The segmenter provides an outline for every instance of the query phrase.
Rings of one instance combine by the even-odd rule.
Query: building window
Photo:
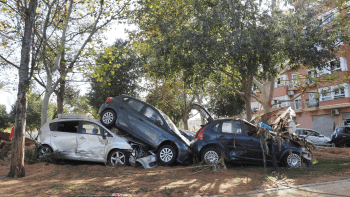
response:
[[[345,98],[345,89],[343,88],[338,88],[334,90],[334,99],[343,98]]]
[[[332,60],[334,61],[329,62],[330,68],[331,73],[335,73],[341,71],[341,67],[340,62],[337,58],[337,60]]]
[[[323,101],[332,100],[331,91],[331,89],[329,88],[324,88],[326,89],[321,89],[320,94],[320,101]]]
[[[302,109],[302,103],[300,99],[296,99],[295,101],[294,99],[294,105],[295,109]]]
[[[292,74],[292,87],[299,87],[299,85],[298,74],[296,73],[297,74]]]
[[[313,78],[317,77],[317,71],[315,70],[308,70],[307,79],[308,77],[308,84],[314,84],[315,82],[314,81],[315,79]]]

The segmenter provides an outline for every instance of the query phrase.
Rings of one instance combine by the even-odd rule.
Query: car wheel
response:
[[[118,164],[127,165],[129,161],[129,156],[125,151],[121,150],[113,150],[109,155],[108,161],[112,166],[116,166]]]
[[[203,160],[206,164],[210,164],[217,163],[219,161],[220,157],[219,151],[215,148],[209,148],[205,149],[202,153],[202,162]]]
[[[175,161],[176,157],[176,151],[174,147],[170,145],[163,145],[158,151],[157,155],[158,161],[159,161],[161,165],[169,165],[173,163]]]
[[[301,166],[301,159],[300,155],[294,152],[292,154],[288,154],[285,158],[286,165],[292,168],[297,168]]]
[[[40,146],[39,150],[38,148],[39,158],[40,158],[44,156],[48,155],[53,152],[52,148],[50,146],[46,145],[41,145],[43,146]]]
[[[116,115],[114,111],[110,109],[103,111],[101,115],[101,122],[104,126],[109,127],[110,127],[115,123],[116,119]]]

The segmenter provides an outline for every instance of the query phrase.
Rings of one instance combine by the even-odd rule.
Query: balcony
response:
[[[292,109],[294,110],[298,110],[302,109],[302,101],[298,100],[294,100],[294,102],[292,102]]]
[[[306,108],[320,107],[319,106],[319,101],[317,100],[311,100],[305,99],[305,102],[304,100]]]

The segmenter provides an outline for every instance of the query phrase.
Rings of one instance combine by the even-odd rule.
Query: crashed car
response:
[[[295,132],[295,134],[299,136],[304,138],[311,143],[316,146],[331,146],[330,141],[331,141],[330,138],[325,136],[321,134],[316,131],[309,129],[301,128],[297,128]]]
[[[131,158],[132,161],[148,155],[148,153],[152,154],[156,153],[157,159],[161,165],[169,165],[176,161],[182,163],[186,164],[191,161],[190,141],[182,134],[166,114],[154,107],[142,101],[127,95],[123,95],[115,97],[109,97],[104,104],[102,104],[98,112],[101,118],[101,123],[108,128],[113,126],[132,137],[131,139],[135,139],[139,142],[131,141],[134,151]]]
[[[263,153],[261,147],[261,139],[256,136],[257,130],[256,126],[242,119],[218,119],[214,120],[204,108],[197,104],[192,104],[192,108],[196,109],[207,119],[208,123],[198,130],[194,138],[191,142],[191,146],[195,155],[204,162],[209,163],[214,163],[219,161],[223,153],[224,158],[229,161],[236,161],[254,163],[258,162],[263,163]],[[300,167],[303,159],[311,160],[311,154],[297,143],[291,141],[288,143],[282,139],[281,150],[279,151],[279,147],[277,142],[273,142],[274,150],[276,150],[276,156],[278,163],[284,164],[294,168]],[[271,154],[266,154],[266,162],[272,162]],[[291,149],[292,154],[289,153]],[[271,148],[271,141],[270,143],[269,142]]]
[[[341,126],[335,129],[334,133],[331,135],[331,139],[330,143],[334,144],[336,147],[343,146],[350,146],[350,125],[344,125],[346,126]]]
[[[41,128],[38,133],[39,155],[43,156],[51,152],[56,151],[63,153],[66,159],[99,162],[108,162],[112,165],[121,164],[126,165],[129,161],[129,156],[133,150],[127,140],[113,133],[102,125],[99,120],[90,119],[80,115],[66,114],[59,114],[58,118],[46,122]]]

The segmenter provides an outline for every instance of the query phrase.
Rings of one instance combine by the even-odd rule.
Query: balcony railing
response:
[[[295,110],[302,109],[302,101],[296,100],[293,102],[292,103],[292,108]]]
[[[319,101],[317,100],[306,100],[305,98],[305,105],[307,108],[318,107],[319,107]]]

